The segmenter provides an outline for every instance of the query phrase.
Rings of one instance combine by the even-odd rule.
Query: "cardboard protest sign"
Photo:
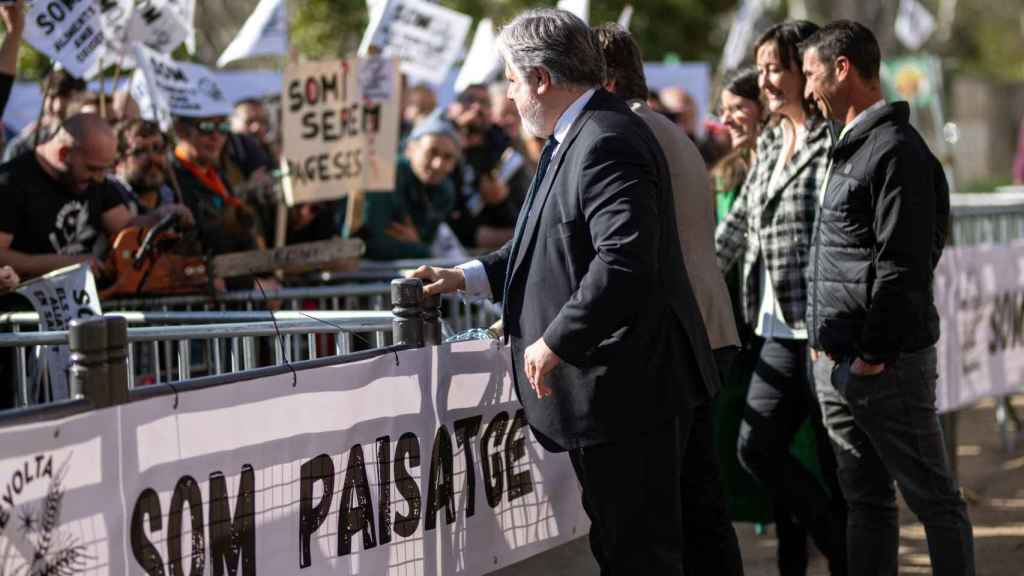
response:
[[[79,264],[59,269],[27,282],[18,287],[17,292],[29,299],[40,318],[40,329],[46,331],[56,331],[67,330],[69,320],[102,314],[94,278],[88,265]],[[70,353],[68,347],[55,345],[45,348],[44,353],[53,399],[64,399],[70,396],[67,371],[70,363]]]
[[[101,13],[101,20],[105,45],[105,52],[115,65],[119,63],[122,68],[134,68],[134,60],[125,45],[128,24],[134,11],[133,0],[100,0],[99,5]]]
[[[423,0],[389,0],[377,4],[359,49],[360,56],[368,55],[371,46],[379,48],[384,57],[398,57],[401,61],[401,71],[418,81],[425,81],[437,85],[444,81],[450,68],[460,56],[472,20],[470,16]]]
[[[502,60],[496,49],[496,35],[492,21],[488,18],[482,18],[478,24],[473,37],[470,48],[462,65],[455,83],[455,92],[461,92],[467,87],[472,84],[489,82],[501,76],[503,72]]]
[[[104,49],[104,38],[100,15],[99,5],[93,2],[62,0],[46,0],[33,2],[26,15],[25,40],[35,48],[57,62],[74,76],[81,78],[89,78],[98,72],[98,63]]]
[[[287,205],[340,198],[361,190],[393,190],[395,179],[395,157],[398,146],[400,87],[397,61],[388,58],[372,57],[338,61],[292,64],[285,69],[282,103],[286,178],[284,184]]]
[[[225,96],[216,78],[208,68],[195,64],[175,61],[168,56],[156,52],[140,44],[134,45],[138,68],[132,78],[131,93],[139,105],[144,118],[158,121],[164,130],[170,130],[172,116],[199,117],[228,116],[232,111],[232,105]]]

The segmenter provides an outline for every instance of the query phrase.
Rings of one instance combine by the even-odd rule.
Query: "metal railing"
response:
[[[329,323],[284,312],[276,313],[277,321],[250,321],[243,323],[129,327],[125,317],[106,316],[72,320],[68,331],[0,334],[0,348],[65,345],[70,349],[71,367],[68,375],[73,398],[38,406],[24,406],[0,413],[0,425],[64,416],[80,411],[127,401],[327,365],[340,364],[412,347],[439,344],[442,340],[438,298],[423,298],[421,281],[410,279],[393,282],[391,287],[393,307],[389,313],[333,314]],[[139,346],[151,346],[156,362],[160,361],[160,344],[177,344],[176,362],[167,370],[177,367],[176,380],[167,379],[145,386],[137,386],[133,373],[133,351]],[[229,352],[218,361],[213,371],[199,376],[191,372],[188,356],[192,343],[221,341]],[[376,334],[376,346],[362,351],[353,350],[352,335],[367,331]],[[268,338],[274,361],[260,366],[255,343],[257,338]],[[330,335],[336,338],[334,350],[329,354],[320,354],[312,339],[319,335]],[[303,337],[308,344],[304,356],[287,346],[288,335]],[[134,322],[175,319],[173,315],[134,314]],[[9,322],[29,320],[26,315],[4,315]],[[204,313],[190,315],[193,321],[202,322],[211,317]]]
[[[996,192],[981,194],[955,194],[951,196],[951,212],[953,217],[950,241],[953,245],[1000,244],[1024,237],[1024,194],[1012,192]]]
[[[256,290],[231,291],[214,296],[204,295],[184,295],[146,298],[116,299],[102,302],[105,309],[144,311],[254,311],[267,307],[269,301],[277,302],[282,310],[299,311],[309,308],[324,311],[386,310],[390,288],[388,281],[372,283],[292,287],[264,291]],[[452,293],[442,297],[442,318],[454,332],[492,325],[500,318],[500,307],[488,301],[474,301]],[[397,276],[390,276],[389,282]]]

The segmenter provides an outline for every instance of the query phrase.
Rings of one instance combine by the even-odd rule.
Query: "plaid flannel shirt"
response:
[[[760,259],[767,267],[786,324],[794,329],[806,328],[805,316],[807,296],[806,268],[809,262],[809,252],[818,205],[818,195],[826,177],[831,136],[826,121],[811,121],[806,141],[785,166],[780,177],[771,190],[769,185],[776,162],[783,150],[784,139],[781,126],[766,128],[758,139],[756,157],[741,191],[727,216],[716,228],[716,247],[719,264],[723,271],[728,270],[743,254],[742,279],[743,310],[746,322],[753,326],[756,322],[762,296],[760,273],[757,264]]]

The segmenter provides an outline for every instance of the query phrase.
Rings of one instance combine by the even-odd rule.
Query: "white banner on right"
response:
[[[1024,240],[1007,244],[946,248],[935,274],[935,299],[941,323],[941,337],[938,345],[940,375],[937,392],[937,405],[940,412],[954,411],[984,398],[1024,392]]]

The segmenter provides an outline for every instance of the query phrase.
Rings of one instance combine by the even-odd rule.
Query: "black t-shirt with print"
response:
[[[92,186],[82,194],[71,193],[59,182],[45,172],[32,151],[17,157],[0,167],[0,198],[3,208],[0,212],[0,231],[13,235],[11,249],[28,254],[49,254],[78,255],[92,254],[95,243],[104,235],[102,216],[105,212],[123,203],[119,192],[108,182]]]

